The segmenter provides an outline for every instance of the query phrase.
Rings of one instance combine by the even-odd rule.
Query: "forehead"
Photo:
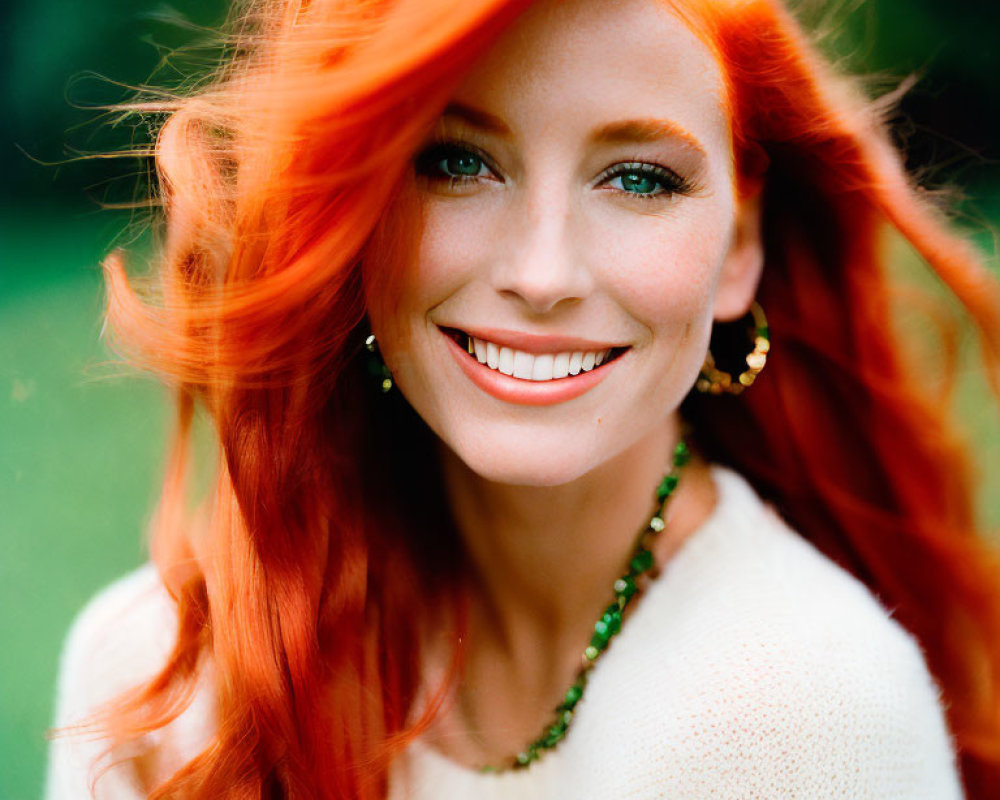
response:
[[[728,119],[724,110],[724,79],[714,54],[666,4],[657,0],[541,0],[520,17],[464,79],[456,92],[456,98],[489,107],[504,116],[517,134],[518,118],[526,121],[544,114],[559,114],[563,121],[597,124],[623,118],[661,117],[677,122],[711,147],[728,145]]]

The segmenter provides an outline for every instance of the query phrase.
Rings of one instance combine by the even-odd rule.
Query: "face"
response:
[[[371,319],[385,358],[401,391],[448,448],[469,468],[487,479],[516,484],[554,485],[575,480],[643,440],[668,430],[704,359],[713,319],[738,317],[750,304],[761,268],[754,202],[735,200],[729,123],[723,105],[723,76],[710,50],[670,11],[653,0],[546,0],[532,7],[464,79],[415,162],[414,175],[422,212],[422,235],[393,314]]]

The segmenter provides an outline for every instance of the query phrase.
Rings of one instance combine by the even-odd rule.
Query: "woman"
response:
[[[173,108],[156,145],[167,219],[158,304],[138,296],[115,256],[108,261],[109,323],[130,354],[177,385],[180,422],[148,567],[107,590],[78,619],[64,655],[58,724],[88,721],[103,733],[97,741],[56,740],[50,769],[49,796],[260,797],[991,797],[1000,785],[1000,627],[995,558],[975,537],[966,457],[894,338],[879,234],[887,222],[904,234],[970,311],[993,366],[1000,341],[1000,295],[967,246],[948,232],[909,184],[871,109],[823,65],[786,12],[771,0],[666,2],[405,0],[274,4],[248,16],[234,57],[213,86]],[[185,514],[186,449],[196,400],[210,413],[221,453],[214,492],[197,515]]]

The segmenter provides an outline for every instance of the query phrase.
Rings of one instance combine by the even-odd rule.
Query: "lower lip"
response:
[[[480,363],[475,357],[469,355],[452,337],[442,333],[453,355],[468,378],[479,388],[496,398],[509,403],[538,406],[559,404],[580,396],[596,386],[605,379],[619,359],[608,362],[598,368],[573,376],[545,381],[532,381],[509,376]]]

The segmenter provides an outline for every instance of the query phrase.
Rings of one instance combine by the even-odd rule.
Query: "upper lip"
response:
[[[576,336],[553,334],[541,334],[503,329],[458,325],[439,325],[441,329],[458,331],[471,337],[532,354],[542,354],[579,351],[597,351],[628,346],[622,344],[606,341],[600,341]]]

